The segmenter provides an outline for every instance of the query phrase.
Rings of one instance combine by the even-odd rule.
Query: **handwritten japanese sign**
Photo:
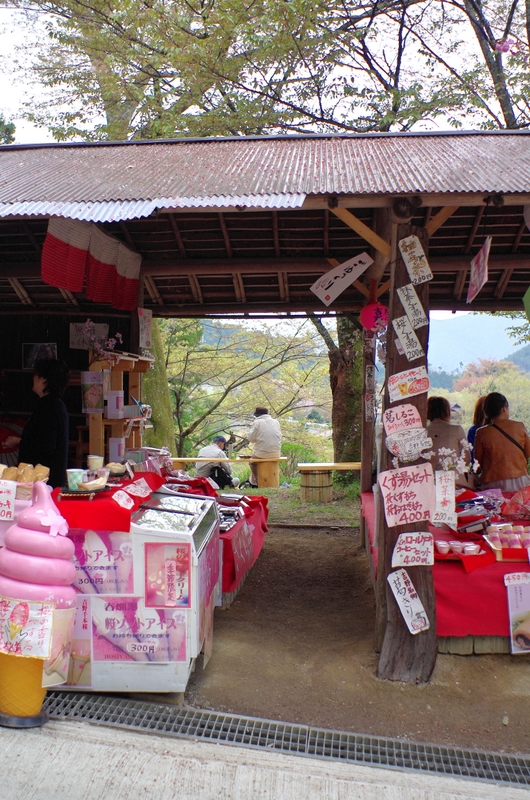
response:
[[[454,529],[457,529],[457,517],[455,503],[455,471],[444,471],[440,470],[435,472],[435,489],[436,503],[432,521],[435,525],[444,523]]]
[[[421,417],[417,408],[410,404],[403,404],[396,407],[387,409],[383,414],[383,423],[386,435],[388,436],[400,431],[423,427]]]
[[[401,254],[411,280],[412,284],[418,285],[431,280],[433,276],[425,254],[418,238],[413,235],[400,240],[398,244]]]
[[[139,328],[139,348],[151,348],[152,326],[152,312],[150,309],[138,308]]]
[[[430,626],[425,610],[408,574],[405,569],[398,569],[387,576],[388,582],[393,593],[406,624],[411,634],[415,635],[425,630],[428,630]]]
[[[432,448],[432,439],[428,437],[426,428],[414,428],[410,430],[399,431],[386,438],[385,443],[388,450],[401,461],[406,462],[410,462],[415,460],[420,457],[421,452]]]
[[[434,557],[433,538],[431,534],[427,532],[411,532],[399,534],[392,556],[391,567],[430,565],[434,564]]]
[[[426,463],[418,465],[410,466],[389,470],[379,473],[378,480],[383,497],[386,519],[389,527],[405,524],[430,520],[435,504],[435,497],[432,465]]]
[[[76,571],[75,587],[77,591],[86,594],[122,594],[133,593],[133,554],[131,533],[123,531],[94,530],[82,528],[70,528],[69,535],[75,546],[74,560]]]
[[[530,573],[525,572],[505,574],[504,579],[507,593],[510,627],[510,648],[512,654],[521,654],[530,653]]]
[[[309,289],[314,293],[327,307],[373,263],[373,259],[365,252],[345,262],[326,273],[313,284]]]
[[[17,482],[8,480],[0,480],[0,520],[5,521],[14,520],[14,515],[15,502],[16,496]]]
[[[427,392],[430,388],[430,384],[426,368],[421,366],[392,375],[388,379],[388,386],[389,398],[392,403],[404,398],[413,396]]]
[[[86,331],[86,323],[70,323],[69,328],[69,349],[75,349],[88,350],[94,346],[94,342],[91,338],[92,335],[98,343],[103,343],[108,339],[109,333],[109,325],[105,323],[95,323],[93,327],[93,333],[89,335]]]
[[[492,241],[492,237],[488,236],[483,245],[475,257],[471,260],[470,280],[466,302],[470,304],[478,294],[488,279],[488,262],[490,249]]]
[[[424,351],[415,333],[407,316],[405,315],[393,320],[393,327],[403,348],[405,355],[409,361],[413,361],[425,356]]]
[[[0,596],[0,652],[10,655],[46,659],[50,657],[51,651],[51,641],[55,604],[43,602],[24,601]]]
[[[397,289],[397,292],[407,316],[413,329],[417,329],[428,324],[428,320],[413,284],[408,284]]]

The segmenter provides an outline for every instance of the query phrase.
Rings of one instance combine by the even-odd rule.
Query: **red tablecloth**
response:
[[[504,574],[530,568],[521,563],[497,562],[476,569],[467,574],[461,561],[436,561],[433,567],[433,574],[436,599],[436,615],[437,635],[442,636],[509,636],[509,621],[506,589],[504,585]],[[379,551],[375,545],[375,506],[373,494],[365,491],[361,497],[361,510],[366,523],[368,538],[367,546],[376,568]],[[439,538],[448,538],[438,531],[435,535]]]
[[[249,506],[245,517],[238,520],[230,530],[220,534],[223,545],[222,592],[226,594],[235,591],[240,584],[244,576],[253,565],[260,554],[267,530],[268,508],[267,497],[253,496],[246,498]]]

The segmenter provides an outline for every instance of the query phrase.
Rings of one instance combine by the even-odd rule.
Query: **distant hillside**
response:
[[[503,359],[512,363],[518,366],[526,373],[530,373],[530,344],[528,344],[515,351],[513,354]]]

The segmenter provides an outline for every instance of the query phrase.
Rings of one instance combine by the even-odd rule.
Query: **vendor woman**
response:
[[[498,488],[502,491],[514,492],[530,484],[527,461],[530,456],[530,438],[523,423],[509,420],[509,404],[505,396],[496,391],[487,395],[484,402],[485,426],[478,429],[475,438],[474,456],[481,468],[480,485],[482,489]]]
[[[52,487],[65,486],[68,453],[69,423],[68,413],[62,397],[68,384],[69,374],[66,364],[56,359],[43,359],[35,363],[33,379],[33,391],[38,397],[34,413],[24,428],[20,437],[16,436],[7,437],[1,445],[5,447],[13,447],[19,442],[19,461],[31,464],[35,466],[39,463],[50,468],[49,483]]]

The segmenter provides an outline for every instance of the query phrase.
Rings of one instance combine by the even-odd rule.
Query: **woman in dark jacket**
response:
[[[64,362],[53,359],[46,359],[36,362],[34,369],[33,384],[33,392],[39,397],[34,413],[24,428],[21,437],[12,436],[4,440],[3,447],[13,447],[19,442],[19,461],[34,465],[41,464],[50,468],[48,483],[53,487],[64,486],[66,482],[66,471],[68,455],[69,427],[68,413],[62,397],[68,384],[69,376],[68,368]]]

